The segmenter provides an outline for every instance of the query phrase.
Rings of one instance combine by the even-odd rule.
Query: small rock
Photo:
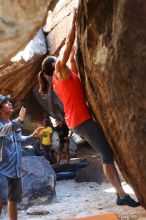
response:
[[[97,210],[102,210],[104,208],[102,207],[98,207]]]
[[[40,206],[41,207],[38,206],[36,207],[32,207],[30,208],[25,212],[29,215],[46,215],[50,213],[49,211]]]

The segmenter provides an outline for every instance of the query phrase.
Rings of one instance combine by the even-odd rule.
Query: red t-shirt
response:
[[[74,128],[83,122],[91,118],[91,114],[89,112],[88,106],[86,105],[86,101],[83,88],[77,74],[73,73],[72,74],[69,78],[68,78],[64,80],[57,80],[55,76],[53,76],[53,81],[54,89],[56,93],[62,102],[64,106],[65,118],[67,124],[69,128]]]

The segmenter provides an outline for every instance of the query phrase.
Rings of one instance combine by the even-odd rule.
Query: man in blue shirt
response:
[[[21,147],[24,146],[35,143],[35,138],[38,134],[41,128],[37,128],[31,135],[26,137],[22,136],[21,135],[21,128],[25,118],[26,112],[26,110],[23,106],[20,110],[18,118],[14,120],[10,120],[10,118],[13,112],[13,108],[11,103],[10,100],[10,96],[6,96],[0,95],[0,215],[2,210],[3,202],[8,200],[8,212],[10,220],[17,220],[17,202],[21,201],[22,195],[21,172]]]

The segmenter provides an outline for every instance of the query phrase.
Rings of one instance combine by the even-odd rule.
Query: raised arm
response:
[[[27,136],[21,136],[22,140],[21,139],[21,143],[23,147],[29,145],[35,145],[37,139],[35,138],[39,138],[39,135],[43,128],[44,130],[44,127],[43,127],[39,127],[35,129],[31,135]]]
[[[69,59],[70,64],[70,68],[71,72],[78,74],[78,72],[75,59],[75,52],[76,48],[77,47],[73,46],[72,49]]]
[[[70,55],[72,49],[73,43],[74,45],[75,35],[75,26],[76,14],[76,10],[74,9],[73,13],[73,17],[72,21],[71,28],[66,38],[64,47],[63,48],[63,49],[59,55],[58,59],[56,63],[56,67],[55,67],[58,72],[60,72],[60,68],[64,68],[65,67]]]

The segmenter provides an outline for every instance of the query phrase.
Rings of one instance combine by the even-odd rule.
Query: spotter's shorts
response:
[[[21,178],[11,178],[1,175],[0,176],[0,200],[6,202],[7,200],[11,201],[20,202],[22,199],[22,185]]]

